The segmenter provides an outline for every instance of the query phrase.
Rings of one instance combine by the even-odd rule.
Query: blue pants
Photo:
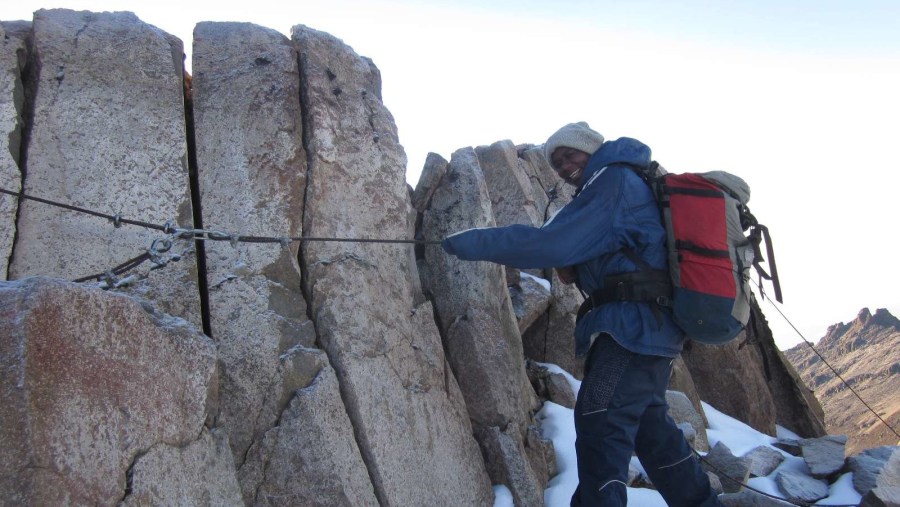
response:
[[[608,335],[602,334],[594,341],[585,364],[585,372],[575,409],[576,444],[579,484],[571,500],[571,506],[599,506],[608,507],[625,506],[627,502],[626,485],[630,459],[636,453],[650,479],[670,507],[710,507],[722,505],[711,490],[708,478],[681,432],[667,413],[665,394],[672,368],[672,358],[637,354],[625,350]]]

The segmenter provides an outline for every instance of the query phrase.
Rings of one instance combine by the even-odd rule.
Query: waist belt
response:
[[[673,287],[668,272],[664,270],[648,270],[612,275],[605,278],[603,287],[591,293],[580,306],[577,313],[576,322],[592,310],[604,304],[628,301],[650,303],[650,307],[659,325],[662,326],[662,318],[659,307],[671,307]]]

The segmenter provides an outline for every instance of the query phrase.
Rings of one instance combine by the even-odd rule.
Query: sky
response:
[[[345,0],[247,1],[25,0],[0,4],[0,20],[30,19],[34,10],[59,7],[93,11],[132,11],[143,20],[182,39],[190,56],[192,27],[199,21],[243,21],[267,27],[289,35],[291,26],[303,24],[332,34],[375,62],[382,74],[384,103],[393,115],[408,158],[407,181],[415,186],[428,151],[448,158],[459,148],[503,141],[539,144],[565,123],[584,120],[608,139],[632,136],[652,146],[654,158],[671,172],[729,171],[744,178],[753,190],[749,208],[771,232],[784,294],[783,319],[768,299],[761,304],[781,349],[801,342],[792,325],[810,342],[817,342],[832,324],[852,321],[863,307],[885,308],[900,317],[900,276],[895,262],[899,245],[894,204],[900,183],[900,163],[893,152],[900,139],[900,2],[893,0],[683,0],[561,0],[553,1]]]

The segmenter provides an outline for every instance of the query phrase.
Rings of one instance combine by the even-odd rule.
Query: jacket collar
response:
[[[647,145],[633,138],[624,137],[611,141],[604,142],[598,150],[591,156],[583,173],[582,182],[576,191],[576,195],[581,192],[587,182],[591,181],[597,172],[608,166],[619,163],[641,166],[647,166],[651,160],[651,150]]]

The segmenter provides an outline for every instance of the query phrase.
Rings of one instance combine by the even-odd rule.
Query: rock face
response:
[[[166,444],[158,444],[136,460],[130,471],[129,492],[120,505],[126,506],[159,505],[241,505],[241,495],[227,438],[223,433],[211,433],[204,428],[200,438],[183,448]]]
[[[487,455],[488,471],[495,483],[503,482],[508,484],[518,505],[538,505],[542,503],[542,485],[538,484],[524,457],[524,441],[532,413],[537,407],[535,395],[525,372],[522,342],[506,283],[505,267],[492,263],[463,261],[445,254],[437,245],[430,245],[425,250],[420,269],[425,290],[433,296],[450,362],[457,377],[483,453]],[[490,194],[475,149],[463,148],[454,153],[439,184],[435,186],[430,201],[423,214],[421,232],[428,239],[439,239],[453,232],[470,228],[495,225]],[[513,476],[519,480],[508,481]]]
[[[832,325],[813,349],[804,343],[785,351],[785,355],[795,367],[808,387],[813,390],[825,409],[825,420],[829,434],[848,434],[848,452],[853,453],[867,448],[897,444],[897,436],[883,423],[854,395],[854,391],[893,428],[900,428],[900,401],[896,394],[900,389],[900,369],[897,352],[900,348],[900,321],[884,309],[877,310],[874,315],[865,307],[852,322]],[[841,378],[853,388],[848,389]]]
[[[775,434],[776,424],[786,427],[801,436],[812,437],[823,436],[825,432],[821,408],[816,400],[803,386],[797,374],[777,349],[770,330],[756,302],[754,300],[748,331],[725,345],[711,346],[693,342],[689,343],[682,355],[701,399],[723,412],[766,434]]]
[[[430,307],[423,299],[417,281],[413,249],[408,245],[326,242],[311,242],[303,244],[304,288],[318,338],[340,380],[341,391],[380,505],[460,504],[483,505],[491,502],[492,493],[456,382],[447,362]],[[300,55],[302,100],[305,110],[304,134],[309,161],[304,230],[308,236],[345,238],[372,236],[390,239],[412,238],[411,206],[404,176],[405,156],[399,144],[392,117],[382,103],[380,73],[371,61],[360,57],[335,37],[300,25],[292,29],[292,40]]]
[[[21,76],[26,60],[27,51],[26,40],[12,29],[0,24],[0,85],[0,135],[9,141],[9,150],[0,150],[0,188],[17,193],[21,190],[20,152],[21,148],[22,128],[24,124],[23,111],[25,99],[23,82]],[[13,247],[18,198],[3,193],[0,197],[0,280],[6,280],[9,262]]]
[[[323,412],[309,412],[308,425],[352,431],[327,359],[311,362],[302,358],[316,342],[314,325],[307,316],[298,260],[299,244],[206,242],[205,246],[211,335],[216,342],[223,367],[219,424],[228,433],[246,503],[265,504],[266,495],[298,500],[295,489],[309,483],[284,481],[261,473],[269,462],[277,459],[281,444],[297,440],[297,427],[284,421],[287,409],[298,388],[314,391]],[[199,23],[195,29],[193,89],[192,93],[197,165],[203,223],[212,229],[233,228],[234,233],[268,237],[300,237],[307,169],[303,138],[298,55],[288,37],[265,28],[243,23]],[[330,471],[341,469],[355,490],[364,489],[373,501],[371,485],[354,439],[336,447],[330,460],[318,460],[312,453],[318,451],[303,446],[296,459],[303,464],[303,477],[324,479],[316,482],[326,492]],[[318,375],[329,378],[317,388],[309,386]],[[309,463],[319,463],[323,469],[315,471]]]
[[[246,503],[253,505],[302,505],[319,506],[344,505],[348,506],[379,505],[356,441],[352,438],[353,428],[341,401],[338,380],[323,351],[303,348],[293,350],[286,361],[286,369],[299,378],[307,371],[307,378],[294,379],[293,384],[307,384],[296,391],[288,406],[280,413],[279,422],[254,443],[239,471]]]
[[[10,155],[19,154],[24,48],[33,31],[34,44],[24,89],[34,113],[28,141],[28,192],[95,211],[191,229],[194,216],[231,242],[206,242],[200,252],[209,286],[198,283],[193,245],[170,236],[179,261],[135,277],[132,284],[111,287],[121,294],[142,295],[154,306],[200,324],[200,300],[208,302],[209,364],[221,366],[208,380],[210,399],[193,400],[191,408],[203,415],[185,432],[176,423],[124,447],[119,456],[102,456],[101,465],[71,475],[72,486],[56,487],[58,497],[41,496],[48,479],[39,470],[35,479],[4,472],[3,486],[25,503],[112,503],[115,499],[131,504],[191,502],[262,505],[420,505],[435,501],[457,505],[490,505],[494,493],[459,388],[446,360],[430,303],[422,295],[412,247],[341,243],[308,245],[278,239],[303,235],[410,238],[413,228],[404,157],[391,116],[381,103],[378,68],[333,37],[298,25],[290,39],[271,30],[241,23],[202,23],[196,27],[194,78],[182,89],[181,42],[125,13],[95,13],[55,10],[37,12],[33,23],[3,38],[7,70],[3,100]],[[103,271],[146,248],[157,233],[121,228],[97,218],[15,200],[3,199],[21,218],[2,230],[17,232],[11,278],[37,273],[71,277]],[[27,407],[26,396],[13,389],[4,392],[3,405],[19,411],[5,416],[4,442],[24,442],[9,451],[9,467],[43,451],[30,452],[19,418]],[[121,433],[112,423],[99,420],[78,444],[88,447],[108,432]],[[45,324],[62,328],[82,317],[101,326],[107,320],[85,312]],[[137,426],[156,424],[159,414],[128,412],[123,417]],[[45,438],[65,439],[66,415],[61,414]],[[181,414],[145,390],[144,403],[164,407],[167,419]],[[21,306],[12,305],[1,325],[19,326]],[[102,249],[85,239],[108,226]],[[159,358],[148,370],[179,366],[169,358]],[[146,389],[155,389],[143,371],[130,375]],[[245,243],[239,236],[276,238],[272,243]],[[18,159],[2,166],[16,181]],[[197,199],[190,198],[188,176],[194,177]],[[88,406],[92,416],[110,418]]]
[[[131,298],[45,278],[30,278],[20,282],[2,282],[0,290],[0,385],[3,402],[0,406],[0,467],[0,497],[15,504],[58,505],[114,504],[126,495],[126,474],[137,456],[160,445],[175,446],[195,445],[213,461],[207,465],[229,471],[231,482],[236,486],[230,455],[216,452],[209,439],[197,441],[214,401],[210,396],[216,386],[216,355],[214,345],[185,321],[152,313]],[[167,487],[203,490],[204,485],[185,479]],[[228,482],[229,473],[218,480]]]
[[[42,9],[34,14],[31,63],[34,93],[24,192],[28,194],[134,220],[191,228],[192,222],[182,87],[182,42],[126,13],[97,13]],[[9,270],[9,279],[41,275],[72,279],[103,273],[149,249],[154,239],[166,239],[163,234],[133,226],[116,227],[108,220],[24,200],[20,205],[15,249]],[[133,285],[130,291],[155,302],[162,311],[188,320],[199,327],[201,320],[193,242],[178,241],[169,253],[180,253],[180,260],[165,270],[150,271],[148,262],[137,271],[147,277]]]

